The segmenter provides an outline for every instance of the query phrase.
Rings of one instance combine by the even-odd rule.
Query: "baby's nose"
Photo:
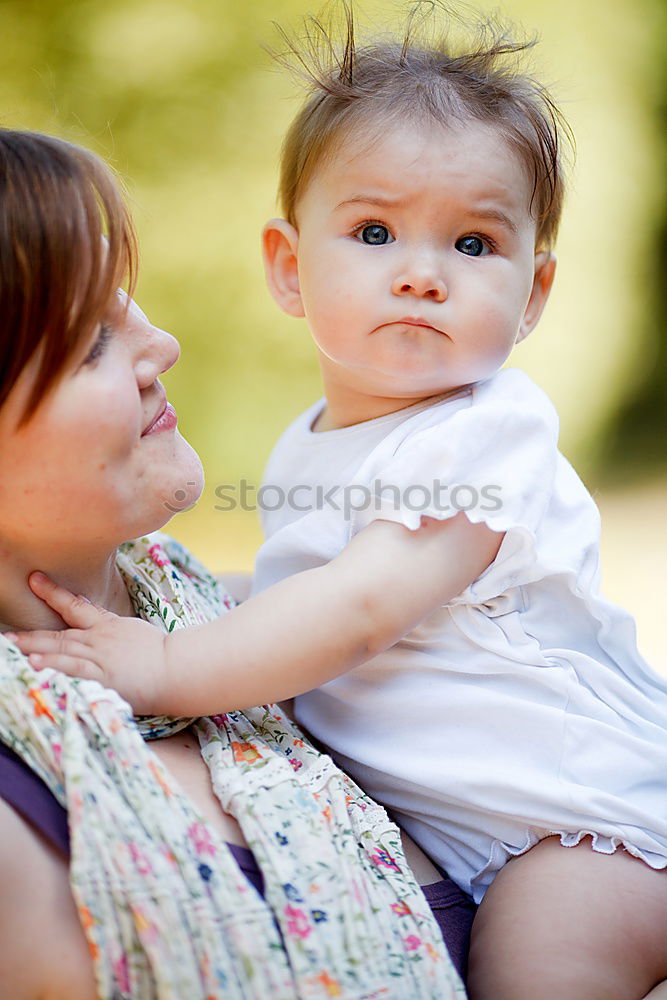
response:
[[[415,261],[401,270],[392,283],[392,292],[396,295],[413,295],[420,298],[428,298],[438,302],[444,302],[447,297],[447,286],[434,257]]]

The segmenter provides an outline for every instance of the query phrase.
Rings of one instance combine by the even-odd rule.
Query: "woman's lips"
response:
[[[167,401],[165,406],[157,415],[151,424],[142,433],[142,437],[165,430],[173,430],[177,425],[177,415],[173,406]]]

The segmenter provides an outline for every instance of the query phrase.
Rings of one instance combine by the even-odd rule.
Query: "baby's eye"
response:
[[[478,236],[465,236],[456,241],[455,248],[464,254],[475,257],[484,256],[488,255],[492,251],[489,245],[485,240]]]
[[[366,225],[357,232],[363,242],[369,245],[382,245],[393,242],[393,238],[386,226],[375,223]]]

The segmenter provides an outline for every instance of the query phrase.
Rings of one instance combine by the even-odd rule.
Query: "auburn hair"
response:
[[[31,132],[0,129],[0,407],[29,361],[36,360],[35,378],[21,422],[28,420],[84,339],[92,336],[119,285],[128,278],[130,294],[137,275],[137,246],[133,226],[117,180],[97,155],[61,139]]]

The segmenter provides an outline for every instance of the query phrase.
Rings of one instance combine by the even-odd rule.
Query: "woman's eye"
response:
[[[83,362],[84,365],[89,365],[96,361],[104,352],[108,344],[112,334],[112,328],[108,325],[102,324],[97,338]]]
[[[369,245],[382,245],[393,242],[393,238],[385,225],[375,224],[368,224],[362,228],[359,232],[362,241]]]
[[[487,242],[480,237],[476,236],[465,236],[456,241],[455,248],[464,254],[475,257],[484,256],[489,254],[491,250]]]

